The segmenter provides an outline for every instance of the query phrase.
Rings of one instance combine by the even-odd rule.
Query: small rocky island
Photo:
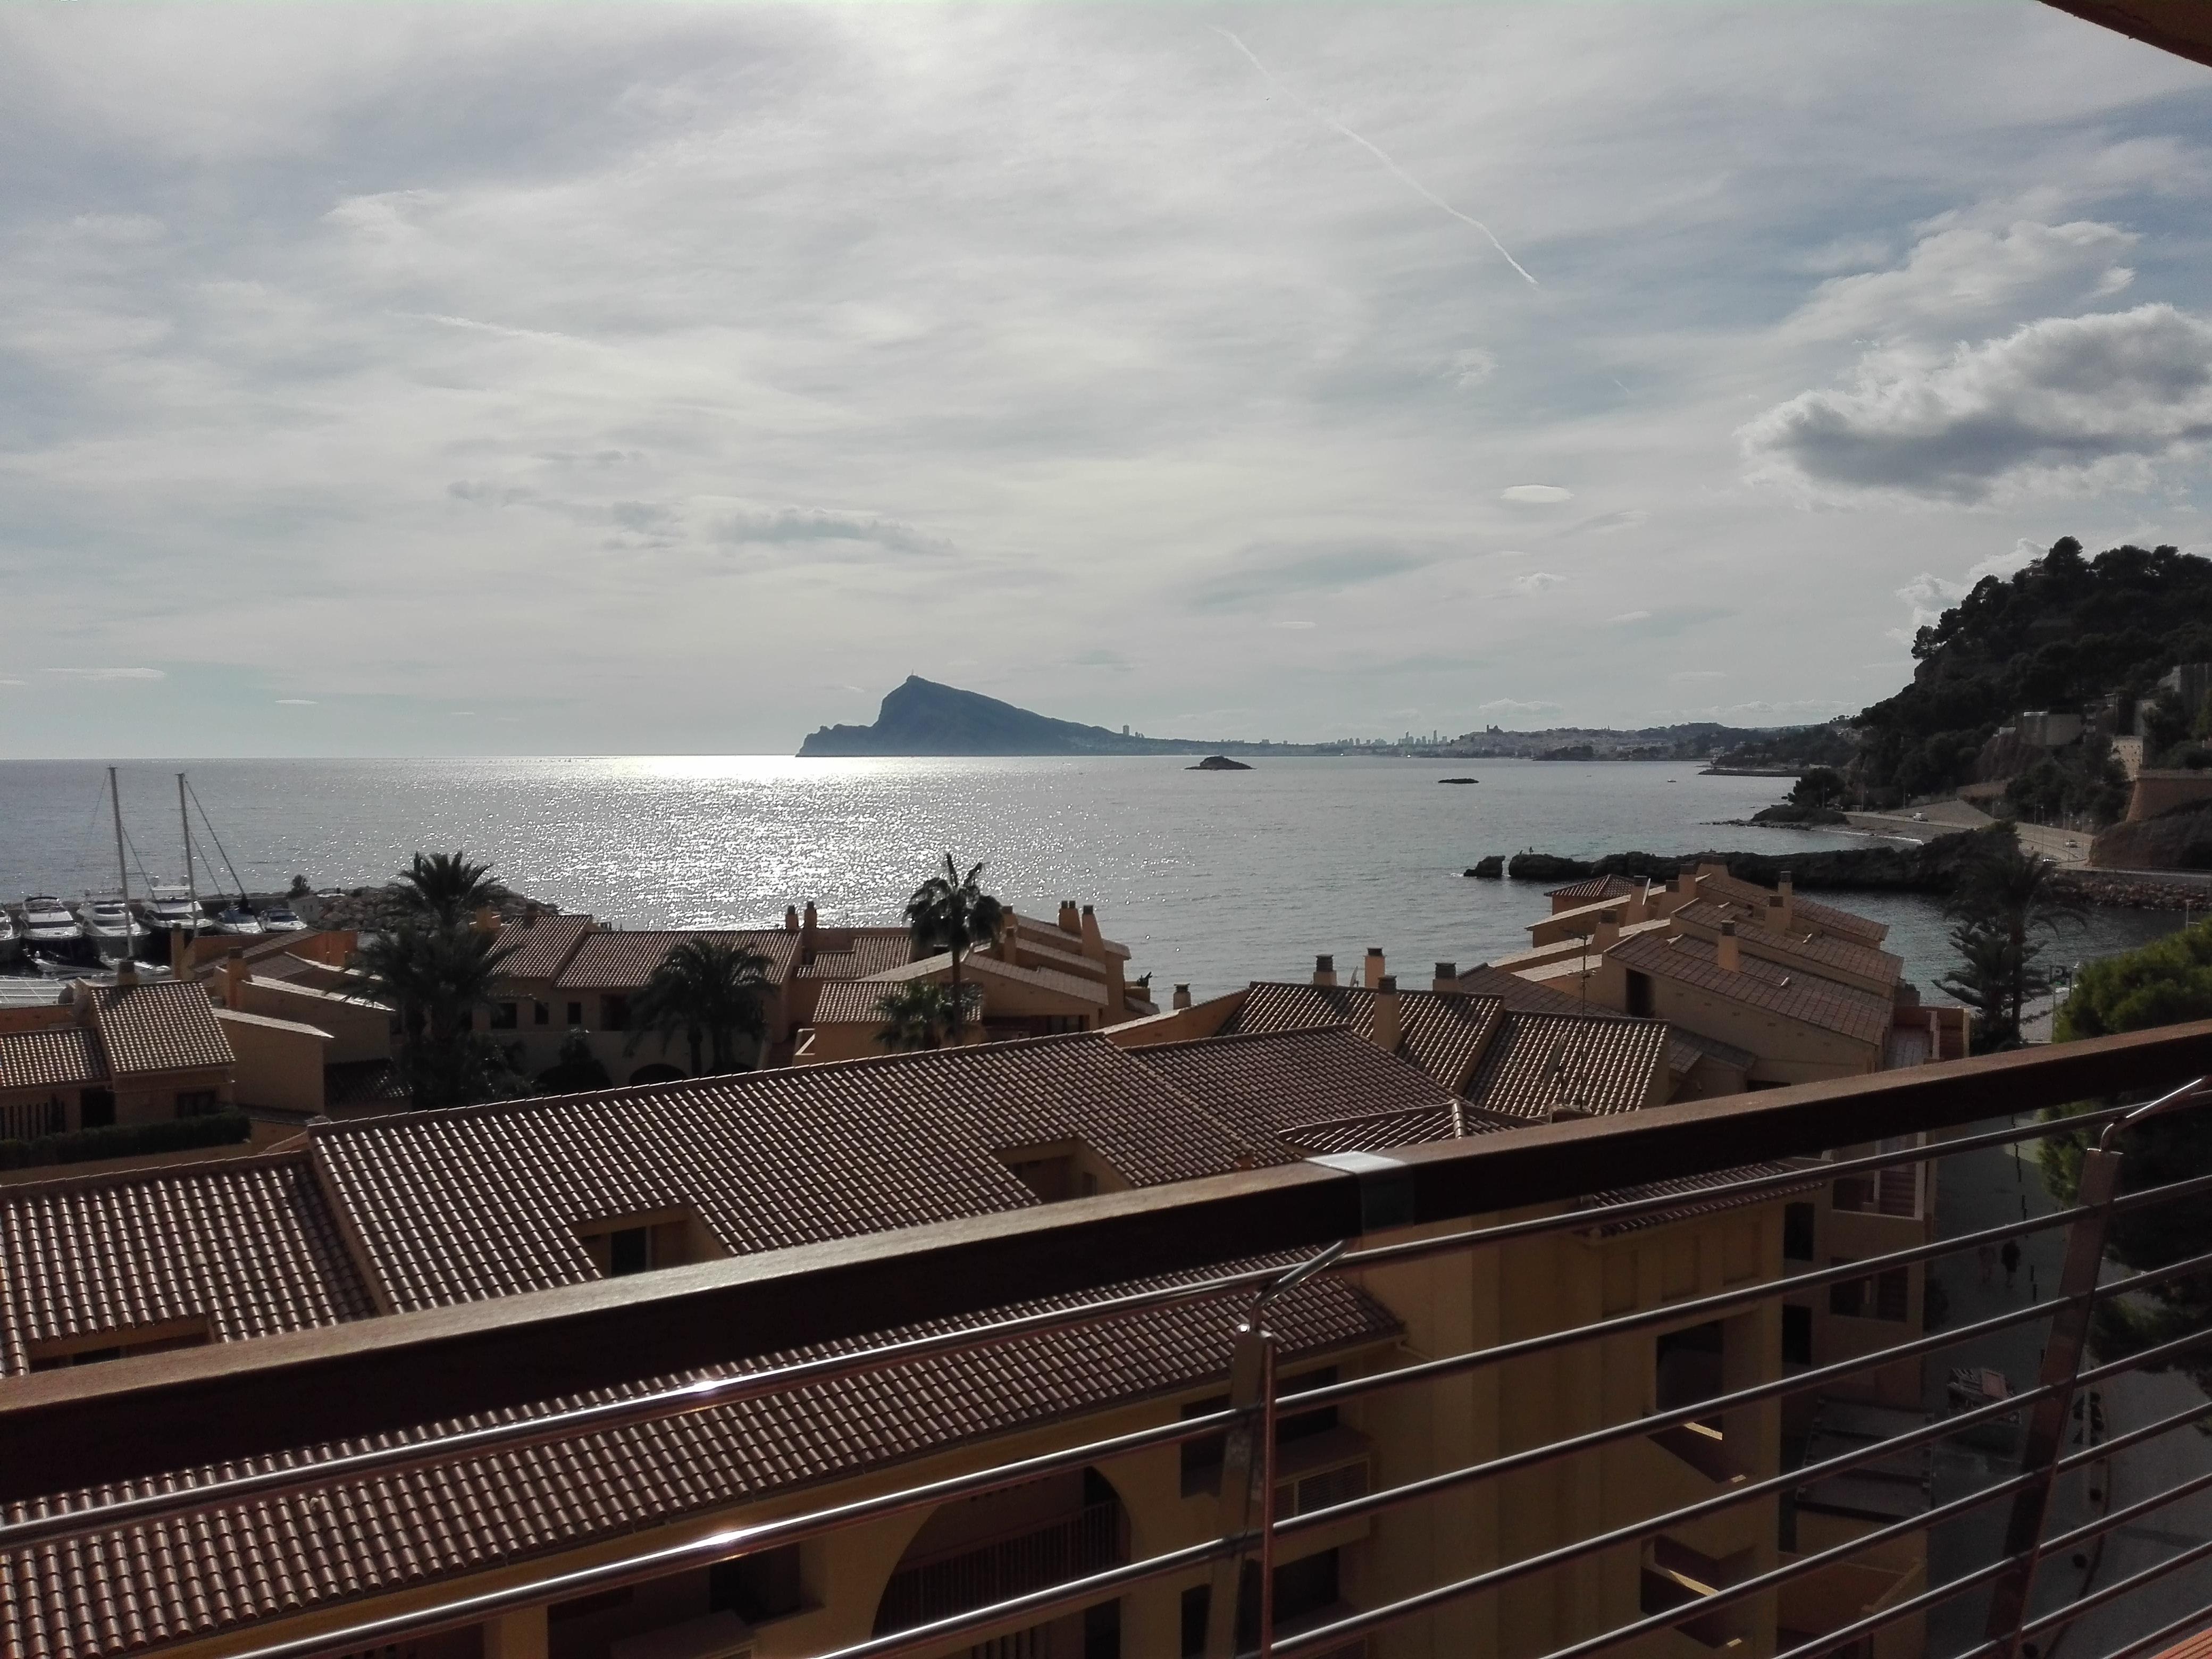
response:
[[[1455,776],[1438,780],[1441,783],[1448,785],[1474,785],[1480,781],[1471,776]]]
[[[1223,755],[1216,754],[1207,757],[1185,769],[1200,771],[1242,771],[1253,769],[1249,765]]]

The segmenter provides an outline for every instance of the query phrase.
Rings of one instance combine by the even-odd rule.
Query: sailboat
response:
[[[127,958],[134,955],[138,944],[147,937],[147,929],[131,915],[128,867],[120,811],[117,768],[109,767],[108,773],[119,884],[117,894],[89,893],[77,914],[85,933],[101,953]]]

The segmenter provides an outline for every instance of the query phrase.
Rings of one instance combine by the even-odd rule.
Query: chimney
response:
[[[1316,954],[1312,983],[1318,987],[1334,987],[1337,983],[1337,976],[1334,969],[1333,955],[1325,953]]]
[[[1785,869],[1780,872],[1778,885],[1778,893],[1782,902],[1782,913],[1783,925],[1785,930],[1794,931],[1794,886],[1791,872]]]
[[[1171,1007],[1177,1010],[1189,1009],[1193,1005],[1193,1000],[1188,983],[1177,983],[1174,988],[1171,1001]]]
[[[495,933],[499,930],[501,921],[497,911],[488,903],[477,907],[474,915],[473,924],[477,932]]]
[[[174,976],[182,977],[197,966],[186,930],[180,925],[169,928],[169,960]]]
[[[139,978],[137,963],[131,954],[126,950],[118,961],[115,971],[115,981],[118,987],[133,986],[137,983]]]
[[[233,946],[227,951],[222,968],[223,1002],[225,1007],[240,1012],[240,995],[247,975],[242,947]]]
[[[799,914],[796,907],[787,905],[783,924],[785,932],[798,933],[801,926]]]
[[[1698,873],[1693,865],[1685,865],[1678,870],[1675,884],[1675,892],[1686,900],[1696,896]]]
[[[1621,923],[1620,912],[1616,908],[1608,908],[1600,912],[1592,939],[1591,948],[1595,952],[1602,953],[1619,942]]]
[[[1456,963],[1452,962],[1438,961],[1436,964],[1431,989],[1439,994],[1450,994],[1458,991]]]
[[[1401,1037],[1401,1010],[1395,976],[1384,975],[1378,977],[1373,984],[1372,1035],[1376,1044],[1386,1052],[1395,1054]]]
[[[816,905],[810,899],[805,904],[800,921],[799,960],[801,964],[811,964],[816,959],[818,921]]]
[[[1384,954],[1380,947],[1368,947],[1365,952],[1361,982],[1369,988],[1377,988],[1387,975]]]
[[[1103,961],[1106,955],[1102,934],[1095,915],[1094,906],[1088,904],[1081,906],[1079,921],[1083,955],[1094,960]]]
[[[1778,893],[1766,896],[1762,920],[1765,926],[1773,931],[1787,933],[1789,927],[1789,905],[1784,896]]]
[[[1741,972],[1741,956],[1735,922],[1729,921],[1721,923],[1717,945],[1717,964],[1724,971],[1735,973]]]
[[[1015,963],[1018,928],[1017,914],[1009,907],[1002,911],[1000,929],[994,944],[994,954],[1001,961]]]
[[[1060,929],[1070,933],[1079,933],[1081,930],[1080,918],[1077,905],[1073,900],[1064,899],[1060,903],[1057,918],[1057,924]]]

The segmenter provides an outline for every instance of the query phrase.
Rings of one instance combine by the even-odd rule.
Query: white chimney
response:
[[[1312,982],[1318,987],[1334,987],[1338,983],[1332,954],[1316,954]]]
[[[1384,954],[1380,947],[1369,947],[1364,955],[1362,983],[1370,988],[1377,988],[1387,974]]]
[[[1451,994],[1458,991],[1456,963],[1440,961],[1436,963],[1431,989],[1439,994]]]
[[[783,926],[785,932],[797,933],[800,929],[800,919],[796,907],[787,905]]]
[[[1193,1000],[1189,987],[1187,983],[1177,983],[1174,988],[1171,1001],[1172,1008],[1178,1010],[1189,1009],[1193,1005]]]
[[[1741,961],[1735,922],[1729,921],[1721,923],[1717,945],[1717,964],[1724,971],[1734,973],[1741,972]]]
[[[1401,1011],[1395,976],[1384,975],[1374,981],[1372,1035],[1376,1044],[1386,1052],[1395,1054],[1401,1037]]]

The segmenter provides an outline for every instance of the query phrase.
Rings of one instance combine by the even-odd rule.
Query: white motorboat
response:
[[[158,933],[177,928],[194,933],[205,927],[204,916],[187,885],[153,885],[144,908],[145,920]]]
[[[308,931],[308,925],[287,906],[272,906],[261,913],[259,918],[265,932],[272,933]]]
[[[58,946],[76,944],[85,939],[84,932],[79,922],[58,897],[52,896],[27,895],[23,902],[24,920],[21,933],[23,942],[33,946]]]
[[[131,915],[128,903],[121,896],[88,895],[77,914],[85,935],[104,950],[112,947],[118,951],[133,951],[148,935],[145,926]]]
[[[218,913],[216,923],[216,931],[225,935],[258,936],[266,933],[261,918],[242,907],[231,907]]]
[[[4,909],[0,909],[0,961],[12,961],[21,950],[21,942],[12,918]]]

